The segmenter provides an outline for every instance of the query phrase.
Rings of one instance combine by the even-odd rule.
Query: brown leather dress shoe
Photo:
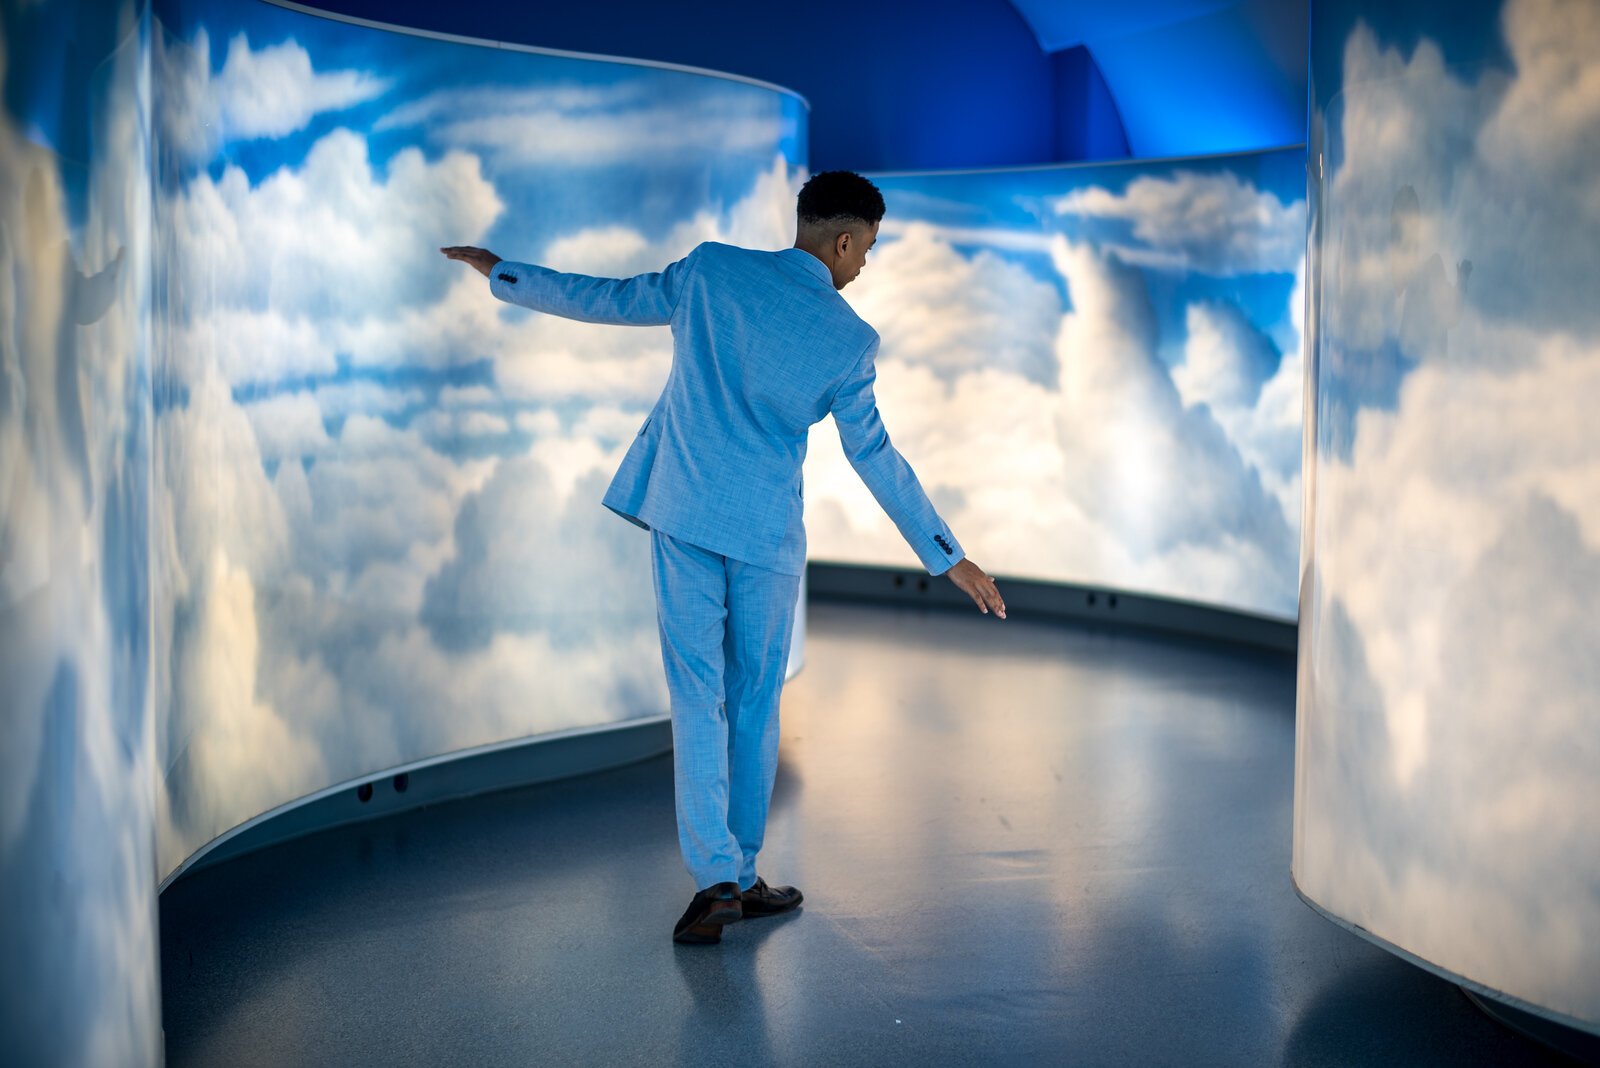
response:
[[[736,882],[723,882],[696,893],[674,930],[673,941],[683,944],[714,944],[720,942],[723,926],[738,921],[743,914],[740,891]]]
[[[795,886],[771,887],[759,876],[755,884],[741,893],[744,918],[755,918],[773,915],[795,909],[803,900],[803,894]]]

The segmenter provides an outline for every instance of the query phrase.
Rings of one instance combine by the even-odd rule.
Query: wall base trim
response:
[[[1211,638],[1292,654],[1297,650],[1297,629],[1294,621],[1180,600],[1130,592],[1112,587],[1057,583],[995,576],[1011,617],[1043,616],[1138,627]],[[922,571],[813,561],[806,572],[810,600],[937,606],[975,611],[971,601],[949,580]]]
[[[1531,1039],[1582,1061],[1592,1061],[1600,1051],[1600,1030],[1595,1024],[1527,1001],[1453,972],[1329,911],[1305,893],[1291,871],[1290,878],[1294,891],[1305,904],[1325,919],[1408,962],[1454,984],[1488,1016]]]
[[[260,815],[210,842],[161,882],[162,891],[183,875],[269,846],[318,831],[484,793],[547,782],[607,770],[671,752],[671,723],[669,714],[617,723],[521,739],[473,751],[457,752],[379,772],[329,788]],[[365,802],[359,795],[371,787]]]

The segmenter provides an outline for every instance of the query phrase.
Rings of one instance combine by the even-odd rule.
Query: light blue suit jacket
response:
[[[931,504],[913,471],[892,444],[877,411],[873,389],[879,337],[837,293],[826,265],[804,250],[756,251],[707,242],[660,272],[620,280],[561,273],[535,265],[502,261],[490,271],[491,291],[501,300],[569,318],[610,324],[670,325],[674,341],[673,365],[662,394],[632,443],[603,500],[607,506],[637,524],[756,566],[798,576],[805,563],[802,470],[810,426],[832,413],[848,460],[930,573],[941,574],[964,556],[962,548]]]

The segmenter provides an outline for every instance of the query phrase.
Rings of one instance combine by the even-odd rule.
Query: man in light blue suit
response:
[[[802,471],[810,426],[832,413],[851,464],[931,575],[947,574],[983,611],[1005,618],[1005,606],[992,580],[967,557],[884,430],[872,392],[879,337],[838,294],[862,270],[885,209],[880,193],[868,180],[846,171],[816,174],[799,193],[796,246],[770,253],[706,242],[660,272],[624,279],[595,278],[502,260],[483,249],[459,246],[440,250],[488,275],[494,297],[537,310],[587,322],[671,326],[675,357],[663,392],[635,438],[603,499],[605,505],[651,533],[653,578],[673,722],[679,846],[699,889],[673,932],[678,943],[716,943],[727,922],[788,911],[803,900],[799,889],[769,886],[756,872],[777,761],[779,704],[805,550]]]

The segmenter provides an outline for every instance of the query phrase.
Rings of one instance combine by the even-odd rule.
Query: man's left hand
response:
[[[968,558],[964,558],[945,573],[956,586],[969,596],[984,614],[992,612],[1001,620],[1006,619],[1006,610],[1004,602],[992,578]]]
[[[486,277],[488,277],[494,266],[501,261],[499,257],[485,249],[468,246],[452,246],[439,249],[447,258],[467,263]]]

